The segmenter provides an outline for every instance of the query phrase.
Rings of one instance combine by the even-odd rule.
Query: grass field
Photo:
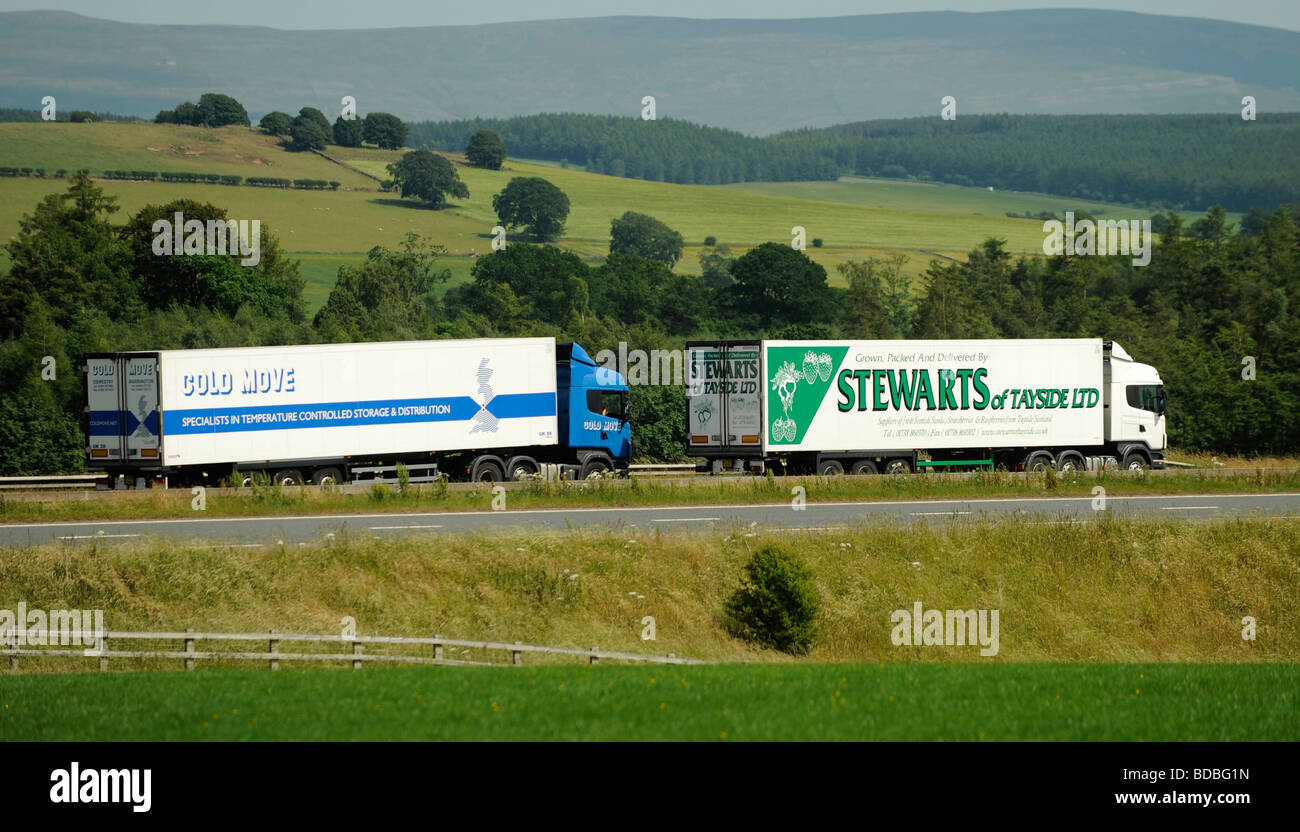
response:
[[[1258,493],[1300,491],[1300,469],[1176,471],[1161,475],[1081,472],[1050,478],[1045,474],[989,472],[862,477],[727,477],[682,479],[642,478],[588,482],[507,484],[511,509],[572,508],[630,506],[787,503],[793,487],[802,486],[810,502],[836,502],[866,500],[992,499],[1030,496],[1091,497],[1093,488],[1101,484],[1110,496],[1168,494]],[[315,486],[255,489],[208,489],[204,517],[432,511],[489,511],[493,496],[488,485],[456,484],[442,490],[434,485],[412,484],[404,494],[383,484],[325,491]],[[115,491],[72,492],[42,491],[0,495],[0,523],[195,517],[188,488]]]
[[[239,127],[205,128],[177,125],[106,122],[81,124],[40,122],[36,123],[0,123],[0,165],[46,169],[51,177],[57,169],[90,169],[92,173],[117,169],[166,172],[193,171],[222,174],[339,181],[344,188],[376,188],[375,182],[311,153],[286,153],[278,140],[258,130]]]
[[[1114,664],[933,666],[889,665],[722,666],[681,668],[625,667],[465,668],[204,672],[0,677],[0,741],[381,740],[634,740],[745,741],[768,740],[877,741],[904,740],[983,741],[1044,740],[1093,741],[1296,741],[1300,736],[1300,668],[1296,665],[1182,665]]]
[[[990,191],[983,188],[892,179],[845,176],[834,182],[778,182],[740,183],[721,187],[749,193],[758,193],[782,197],[835,202],[911,211],[950,211],[1002,217],[1009,211],[1019,214],[1047,211],[1059,216],[1068,210],[1085,210],[1094,217],[1120,219],[1146,219],[1156,212],[1152,209],[1111,203],[1104,203],[1048,194],[1013,191]],[[1202,214],[1194,212],[1180,212],[1184,218],[1198,219]],[[1019,221],[1041,228],[1041,220],[1024,219]],[[1229,215],[1230,222],[1239,220],[1240,214]]]
[[[554,531],[532,528],[469,534],[418,534],[383,537],[337,529],[314,543],[246,545],[164,539],[77,541],[0,548],[0,609],[101,609],[109,630],[161,631],[338,633],[342,617],[353,616],[362,635],[427,636],[664,654],[728,662],[882,662],[986,664],[1041,662],[1300,662],[1300,599],[1294,590],[1300,559],[1300,526],[1288,518],[1248,518],[1189,523],[1173,518],[1061,522],[1041,516],[962,519],[944,524],[875,522],[797,533],[740,526],[690,531],[618,527]],[[817,643],[808,658],[794,658],[731,637],[724,621],[725,601],[741,583],[744,565],[758,546],[780,544],[807,564],[820,602]],[[927,609],[1000,610],[997,654],[983,657],[978,646],[895,646],[891,613],[922,601]],[[22,658],[19,673],[65,672],[94,667],[92,658]],[[1257,640],[1242,640],[1243,616],[1257,618]],[[113,659],[114,669],[151,669],[145,660]],[[641,641],[644,616],[656,619],[656,641]],[[474,651],[449,657],[501,662],[503,657]],[[528,656],[527,665],[573,660]],[[175,660],[151,668],[173,669]]]
[[[989,236],[1004,238],[1010,252],[1040,254],[1043,240],[1041,222],[1004,217],[1005,211],[1056,211],[1085,206],[1082,201],[1048,195],[994,192],[979,188],[848,177],[836,182],[760,183],[726,186],[691,186],[618,178],[537,162],[509,159],[501,172],[468,167],[460,155],[450,154],[471,195],[436,212],[377,189],[377,184],[357,171],[388,179],[387,165],[400,157],[401,151],[328,147],[340,165],[310,153],[291,153],[260,131],[234,127],[216,129],[136,123],[58,124],[0,123],[0,164],[47,169],[130,169],[224,173],[335,180],[344,186],[339,192],[288,191],[240,186],[101,181],[103,189],[120,200],[119,220],[147,205],[187,197],[224,207],[233,218],[260,218],[280,239],[286,250],[302,257],[310,311],[324,302],[341,263],[358,262],[375,244],[395,248],[411,230],[447,248],[456,280],[468,280],[471,252],[490,252],[491,228],[498,223],[490,201],[514,176],[541,176],[566,192],[572,207],[560,245],[591,261],[606,255],[611,221],[629,210],[651,214],[682,233],[688,245],[676,270],[697,275],[703,238],[714,236],[737,256],[765,241],[789,242],[793,225],[806,228],[808,256],[826,268],[831,285],[845,285],[835,267],[847,261],[901,253],[909,257],[902,270],[916,281],[934,259],[962,259]],[[42,196],[64,189],[61,179],[0,179],[0,241],[11,237]],[[1105,216],[1138,217],[1151,213],[1124,206],[1085,203]],[[824,247],[812,248],[813,238],[824,239]]]

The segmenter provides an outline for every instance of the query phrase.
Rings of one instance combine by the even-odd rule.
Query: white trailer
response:
[[[186,480],[263,471],[283,482],[339,482],[357,474],[390,474],[396,462],[405,462],[417,481],[440,475],[491,481],[536,472],[543,462],[583,467],[599,454],[607,471],[627,462],[617,443],[629,430],[617,412],[600,438],[569,430],[569,419],[588,414],[570,413],[572,401],[627,391],[620,377],[596,373],[594,365],[578,345],[557,345],[553,338],[516,338],[187,350],[93,355],[87,359],[89,411],[89,460],[91,465],[130,474],[163,474]]]
[[[687,345],[687,394],[689,453],[705,458],[714,472],[730,468],[761,471],[770,466],[797,473],[892,473],[1002,466],[1012,471],[1083,468],[1092,457],[1114,457],[1126,468],[1163,467],[1166,440],[1164,388],[1156,368],[1135,362],[1118,344],[1100,339],[1043,339],[1037,340],[895,341],[774,341],[692,342]]]

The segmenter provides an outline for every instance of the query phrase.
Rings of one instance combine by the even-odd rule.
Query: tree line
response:
[[[630,212],[611,220],[609,257],[594,264],[556,246],[515,242],[474,260],[469,283],[447,287],[451,272],[438,264],[445,251],[412,234],[396,251],[377,246],[358,264],[342,267],[327,301],[312,318],[305,314],[298,263],[287,258],[271,228],[263,226],[260,262],[244,268],[233,255],[154,256],[152,222],[181,211],[187,219],[226,219],[223,208],[190,200],[148,205],[118,223],[116,200],[80,173],[71,177],[67,191],[44,197],[5,246],[12,266],[0,278],[0,474],[76,471],[83,466],[84,355],[104,351],[445,338],[544,336],[577,341],[588,349],[680,349],[687,339],[736,338],[932,339],[1090,337],[1115,338],[1139,360],[1157,366],[1168,387],[1170,440],[1177,446],[1252,454],[1300,452],[1300,366],[1300,212],[1278,209],[1250,233],[1234,228],[1217,206],[1192,224],[1169,212],[1148,267],[1135,266],[1130,256],[1014,257],[999,239],[988,239],[962,262],[934,260],[917,281],[907,275],[905,255],[847,262],[838,267],[846,286],[830,286],[825,269],[785,242],[766,242],[738,256],[714,241],[698,255],[702,276],[674,272],[683,248],[680,234],[652,217]],[[663,461],[686,456],[683,388],[633,386],[634,454]],[[42,377],[50,356],[58,377]]]
[[[906,178],[971,186],[1051,193],[1080,198],[1146,205],[1158,210],[1206,210],[1215,203],[1230,211],[1266,210],[1300,201],[1300,113],[1261,114],[1252,122],[1233,114],[1159,115],[972,115],[946,120],[936,117],[878,120],[780,133],[761,138],[671,119],[644,121],[636,118],[563,113],[409,124],[411,145],[458,152],[475,131],[487,128],[501,135],[515,156],[567,162],[607,175],[690,184],[721,184],[750,181],[830,180],[842,175]]]

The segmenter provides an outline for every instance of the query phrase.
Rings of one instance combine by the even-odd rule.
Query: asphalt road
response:
[[[543,509],[534,510],[232,518],[208,518],[0,525],[0,545],[25,545],[56,542],[82,542],[95,538],[112,541],[154,536],[249,546],[319,540],[330,532],[380,536],[516,529],[559,529],[601,526],[646,529],[690,529],[747,526],[808,531],[876,521],[911,521],[948,522],[958,518],[1022,514],[1038,522],[1087,521],[1097,516],[1092,497],[1058,498],[812,503],[797,511],[790,504],[764,505],[667,506],[635,508]],[[1116,517],[1140,515],[1192,519],[1257,515],[1300,517],[1300,493],[1277,494],[1203,495],[1107,497],[1106,506]]]

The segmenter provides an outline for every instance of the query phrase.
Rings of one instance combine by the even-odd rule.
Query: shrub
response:
[[[823,238],[815,238],[811,241],[814,248],[822,248],[824,243]]]
[[[794,655],[808,654],[816,638],[815,624],[819,603],[811,574],[798,558],[773,545],[767,545],[757,551],[744,569],[745,576],[742,585],[726,604],[727,626],[734,636]]]
[[[716,236],[710,235],[705,237],[703,242],[704,246],[711,247],[716,245],[717,241]]]

